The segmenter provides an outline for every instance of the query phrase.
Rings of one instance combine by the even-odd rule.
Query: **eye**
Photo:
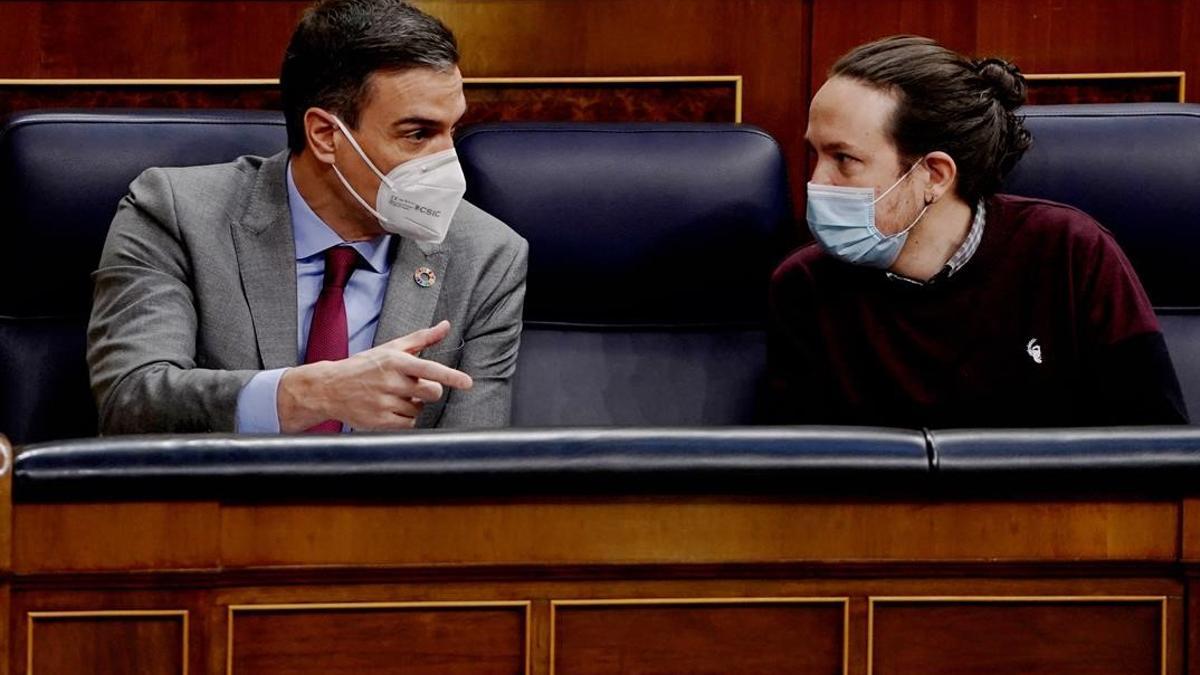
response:
[[[404,134],[405,139],[416,142],[421,142],[427,140],[433,135],[429,129],[425,128],[419,128]]]
[[[839,152],[834,154],[834,160],[840,164],[844,164],[853,161],[857,161],[856,158],[844,153]]]

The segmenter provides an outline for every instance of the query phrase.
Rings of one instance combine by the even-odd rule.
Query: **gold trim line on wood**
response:
[[[81,610],[77,611],[26,611],[27,633],[27,656],[26,675],[33,675],[34,671],[34,625],[36,620],[76,619],[80,618],[161,617],[182,617],[182,638],[181,643],[182,659],[181,674],[188,675],[189,669],[189,610]]]
[[[279,79],[229,78],[225,79],[215,78],[72,78],[52,79],[32,78],[26,79],[0,78],[0,86],[177,86],[181,85],[204,86],[278,86]],[[740,87],[742,75],[715,75],[711,76],[643,76],[517,77],[463,77],[464,84],[502,85],[507,84],[613,84],[678,83],[732,83]]]
[[[1161,653],[1160,652],[1161,675],[1167,675],[1168,639],[1168,601],[1166,596],[1162,596],[1160,615]]]
[[[765,604],[776,605],[802,605],[841,604],[843,609],[843,656],[842,675],[849,675],[850,607],[850,598],[841,596],[814,596],[810,597],[750,597],[746,598],[726,597],[702,598],[638,598],[550,600],[550,638],[548,675],[555,675],[555,671],[557,611],[559,607],[589,607],[694,606]]]
[[[752,597],[726,597],[634,598],[590,599],[575,599],[551,600],[551,606],[609,606],[668,605],[708,605],[731,604],[825,604],[848,603],[849,597],[837,596],[788,597],[781,596]]]
[[[949,602],[968,602],[981,603],[996,602],[1000,603],[1009,602],[1098,602],[1127,602],[1132,603],[1165,601],[1168,596],[1156,595],[1148,596],[1126,595],[1097,596],[1065,595],[980,596],[967,595],[961,596],[950,595],[946,596],[869,596],[868,601],[872,603],[901,603],[924,602],[938,603]]]
[[[1167,659],[1168,633],[1168,596],[1141,596],[1123,595],[1101,596],[1080,596],[1064,595],[1060,596],[868,596],[867,675],[873,675],[874,610],[876,604],[928,603],[951,603],[955,602],[985,604],[1020,603],[1042,602],[1049,603],[1074,603],[1081,604],[1114,602],[1134,604],[1143,603],[1158,603],[1160,611],[1160,675],[1167,675],[1168,671]]]
[[[232,675],[234,655],[233,647],[234,631],[234,612],[269,612],[290,611],[299,612],[308,610],[329,611],[341,611],[391,609],[417,609],[440,608],[456,609],[469,608],[522,608],[524,613],[525,675],[531,675],[532,658],[530,637],[531,629],[532,600],[520,601],[429,601],[407,602],[349,602],[327,603],[293,603],[242,605],[228,605],[227,611],[226,675]]]
[[[239,78],[217,79],[191,78],[172,79],[168,78],[107,78],[85,79],[6,79],[0,78],[0,86],[278,86],[279,79],[257,79]]]
[[[843,662],[842,675],[849,675],[850,634],[850,601],[848,597],[843,605]]]
[[[237,611],[295,611],[320,610],[395,609],[490,607],[529,607],[532,601],[441,601],[397,602],[356,602],[310,603],[254,604],[228,605],[230,612]]]
[[[1038,73],[1024,74],[1024,79],[1037,81],[1046,80],[1073,80],[1124,79],[1151,79],[1173,77],[1185,77],[1185,71],[1135,71],[1131,72],[1095,72],[1073,73]]]
[[[1136,71],[1132,72],[1119,72],[1107,73],[1097,72],[1075,73],[1056,73],[1024,74],[1025,79],[1032,81],[1100,80],[1145,79],[1178,78],[1178,90],[1177,94],[1178,102],[1182,103],[1186,101],[1186,71]]]
[[[13,450],[11,442],[4,434],[0,434],[0,457],[3,461],[2,468],[0,468],[0,477],[6,475],[12,466]]]

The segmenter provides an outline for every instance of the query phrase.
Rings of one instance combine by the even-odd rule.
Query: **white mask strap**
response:
[[[367,210],[378,219],[382,221],[387,221],[377,210],[365,201],[350,184],[337,167],[336,165],[331,165],[336,175],[351,195]]]
[[[932,204],[926,204],[925,206],[915,219],[905,228],[901,231],[887,237],[888,238],[903,236],[913,229],[923,217]]]
[[[872,203],[876,203],[884,198],[911,174],[915,168],[923,162],[924,156],[910,167],[910,169],[878,197],[874,199]]]
[[[384,174],[373,164],[357,142],[353,135],[338,116],[332,114],[332,118],[364,162],[380,179],[386,185],[390,188],[393,187],[389,178]]]

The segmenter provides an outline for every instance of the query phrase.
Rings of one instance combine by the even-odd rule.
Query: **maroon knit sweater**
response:
[[[769,371],[776,422],[911,427],[1013,427],[1181,423],[1188,421],[1179,386],[1152,308],[1133,269],[1109,233],[1083,212],[1058,203],[998,194],[988,200],[984,235],[973,257],[955,274],[921,287],[873,269],[842,263],[813,244],[798,250],[774,272],[771,289],[772,328]]]

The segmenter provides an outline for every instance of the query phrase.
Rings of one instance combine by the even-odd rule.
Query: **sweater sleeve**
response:
[[[1100,230],[1090,249],[1087,264],[1079,266],[1084,276],[1081,295],[1085,333],[1092,345],[1090,371],[1098,404],[1097,417],[1109,424],[1187,424],[1188,418],[1177,376],[1151,304],[1131,264],[1108,233]]]

